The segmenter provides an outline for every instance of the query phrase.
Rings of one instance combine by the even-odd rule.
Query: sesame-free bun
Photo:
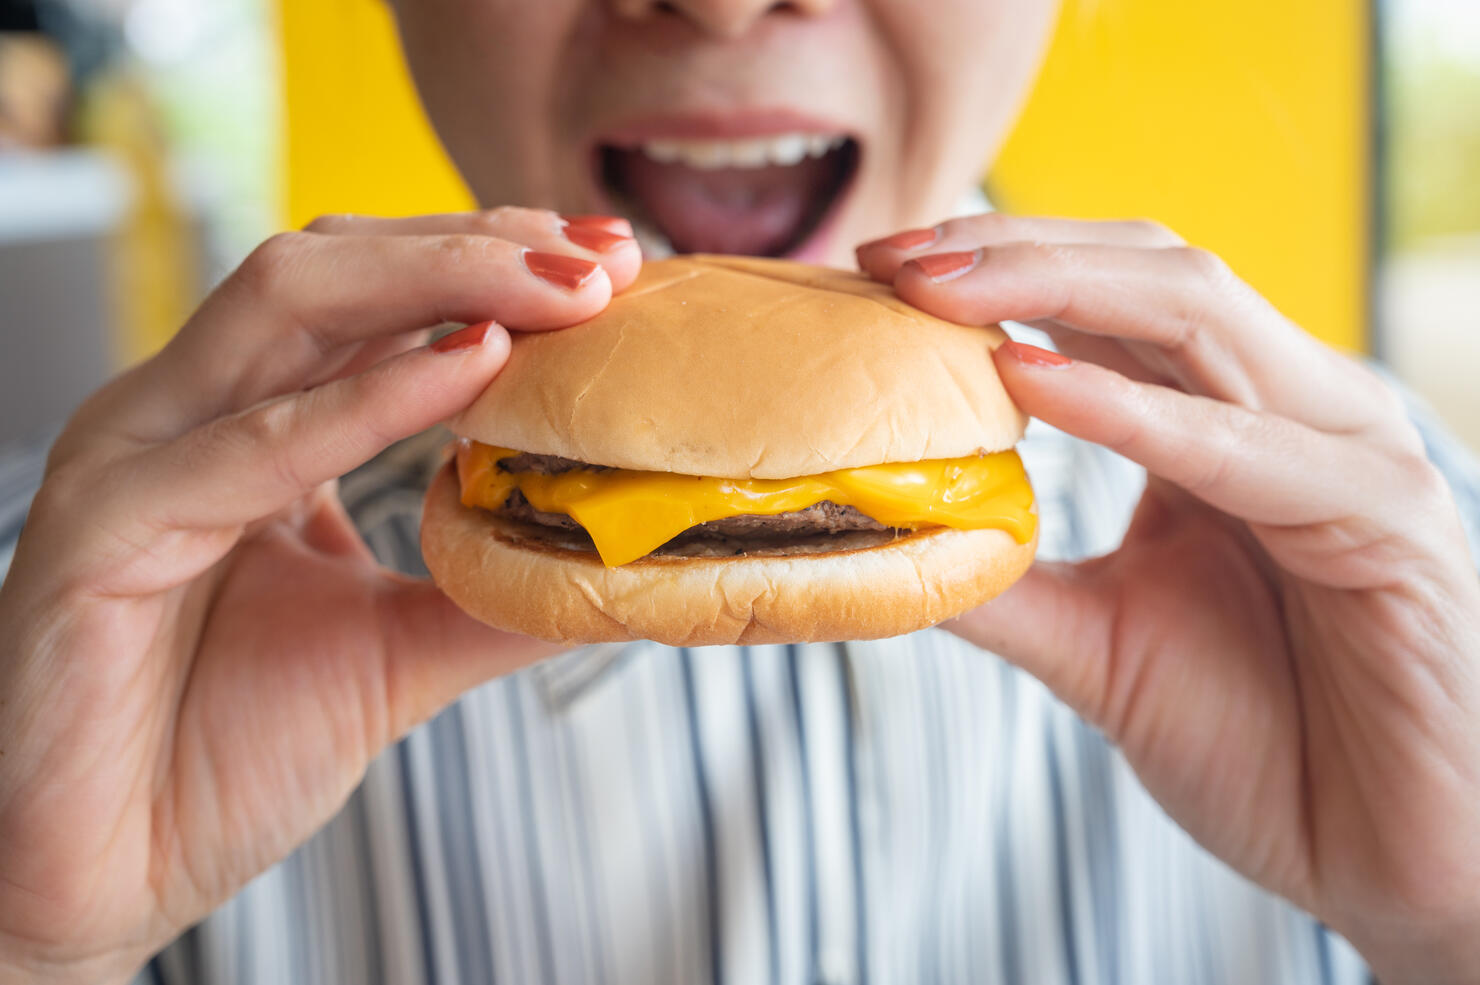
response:
[[[990,352],[1006,338],[999,328],[962,326],[924,314],[862,275],[777,260],[692,256],[646,264],[637,283],[587,323],[559,331],[516,335],[507,365],[489,389],[450,426],[459,435],[495,446],[611,467],[727,478],[790,478],[850,467],[962,457],[1008,449],[1021,437],[1025,422],[998,379]],[[422,529],[423,556],[438,585],[469,614],[498,628],[569,644],[647,638],[674,645],[798,642],[879,638],[932,626],[1000,593],[1029,567],[1036,543],[1019,544],[1005,531],[931,528],[907,534],[840,535],[764,549],[751,545],[701,557],[661,552],[609,569],[589,546],[504,515],[461,505],[455,469],[441,470],[427,496]]]
[[[427,496],[422,527],[422,553],[440,588],[459,606],[479,620],[502,629],[567,644],[649,639],[671,645],[753,644],[883,638],[929,627],[994,597],[1021,576],[1032,562],[1036,541],[1019,545],[1005,531],[931,528],[868,548],[782,556],[702,557],[652,556],[607,569],[594,552],[573,550],[527,538],[525,529],[491,512],[462,506],[455,472],[450,465],[438,473]]]
[[[995,371],[990,352],[1007,337],[997,327],[963,327],[906,305],[889,287],[858,274],[781,260],[696,255],[646,263],[638,281],[589,322],[556,332],[516,334],[507,366],[479,399],[451,423],[452,431],[487,444],[621,468],[734,478],[789,478],[849,467],[958,457],[1008,449],[1022,436],[1025,419],[1009,399]]]

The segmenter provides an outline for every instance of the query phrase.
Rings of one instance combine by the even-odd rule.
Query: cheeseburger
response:
[[[1006,338],[1000,329],[958,325],[924,314],[865,276],[778,260],[691,255],[646,264],[638,281],[593,320],[563,331],[516,336],[507,368],[451,427],[458,438],[453,459],[437,476],[427,496],[422,533],[424,556],[436,583],[462,608],[490,625],[549,640],[578,643],[646,638],[677,646],[880,638],[931,626],[999,594],[1030,566],[1037,537],[1033,496],[1014,446],[1026,423],[997,378],[990,351]]]

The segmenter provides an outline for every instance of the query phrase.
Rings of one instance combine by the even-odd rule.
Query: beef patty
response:
[[[860,533],[893,533],[892,528],[873,519],[851,506],[825,501],[801,510],[773,515],[743,515],[706,522],[689,529],[665,545],[664,550],[700,546],[702,542],[722,542],[725,546],[724,553],[740,553],[751,546],[757,549],[780,546],[781,542]],[[528,524],[565,531],[584,533],[579,524],[569,516],[536,510],[519,490],[514,490],[500,512],[509,518]],[[606,469],[559,457],[522,453],[502,460],[498,464],[502,471],[558,474],[577,469]]]

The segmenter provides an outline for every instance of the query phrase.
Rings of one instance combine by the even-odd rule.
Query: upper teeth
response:
[[[791,133],[769,137],[729,140],[703,139],[654,139],[641,143],[640,148],[645,155],[660,163],[681,163],[694,168],[707,170],[723,168],[757,168],[772,165],[795,165],[807,157],[820,157],[843,144],[847,138],[840,135]]]

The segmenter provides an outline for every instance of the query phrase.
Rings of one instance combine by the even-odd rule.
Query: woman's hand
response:
[[[625,222],[591,217],[569,223],[545,211],[507,209],[475,214],[396,220],[333,218],[265,243],[219,288],[162,353],[99,391],[79,412],[56,444],[0,598],[0,978],[93,982],[124,979],[153,952],[323,825],[348,796],[376,752],[465,689],[554,652],[540,643],[491,631],[459,612],[432,586],[378,567],[338,502],[334,481],[387,446],[463,410],[504,366],[510,339],[498,324],[477,324],[428,347],[426,328],[445,322],[496,322],[524,330],[564,327],[592,316],[635,277],[642,259]]]
[[[1121,548],[1077,565],[1040,563],[1005,596],[956,620],[952,630],[1021,664],[1117,743],[1150,791],[1201,843],[1248,877],[1289,898],[1348,936],[1387,983],[1475,981],[1480,974],[1480,587],[1449,489],[1428,459],[1398,397],[1369,370],[1313,341],[1215,259],[1151,224],[1074,222],[985,215],[863,246],[860,266],[921,308],[964,324],[1016,320],[1046,329],[1069,360],[1020,343],[1002,346],[995,360],[1008,391],[1025,411],[1071,434],[1109,447],[1146,467],[1151,477]]]

